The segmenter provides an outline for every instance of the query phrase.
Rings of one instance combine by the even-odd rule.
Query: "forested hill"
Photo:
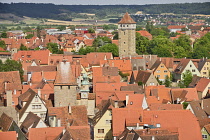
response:
[[[68,17],[75,17],[76,14],[81,13],[87,13],[96,14],[97,17],[103,17],[109,15],[117,15],[123,13],[127,11],[130,13],[134,13],[138,11],[142,11],[147,14],[156,14],[165,13],[186,14],[210,14],[210,2],[205,2],[207,3],[196,3],[174,4],[164,4],[142,5],[61,5],[47,4],[25,3],[14,3],[8,4],[4,3],[0,3],[0,13],[10,13],[14,14],[18,16],[25,16],[37,18],[53,18],[64,17],[68,14]]]

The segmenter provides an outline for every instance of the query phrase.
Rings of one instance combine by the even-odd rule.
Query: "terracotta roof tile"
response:
[[[152,110],[183,110],[183,105],[181,104],[167,104],[155,103],[151,103],[149,107],[151,111]]]
[[[199,124],[196,117],[188,110],[161,110],[157,111],[144,111],[143,118],[146,119],[150,118],[151,119],[149,125],[153,125],[155,126],[160,123],[160,127],[163,128],[178,128],[179,138],[181,140],[189,139],[194,140],[202,140],[202,137],[200,129]]]
[[[8,114],[3,113],[0,118],[0,126],[2,129],[2,131],[9,131],[10,126],[11,127],[13,120],[12,118],[7,115]]]
[[[120,22],[117,23],[119,24],[135,24],[136,22],[132,19],[128,13],[129,12],[126,12],[122,19],[121,18]]]
[[[0,138],[3,140],[17,140],[17,136],[16,131],[8,131],[6,132],[0,132]]]
[[[76,139],[83,140],[90,140],[90,126],[71,126],[67,129],[72,137],[72,138],[76,140]]]
[[[14,89],[18,90],[22,90],[22,86],[21,83],[19,71],[11,71],[9,72],[0,72],[0,93],[4,92],[5,88],[7,89],[5,90],[13,90],[14,92]]]
[[[63,127],[49,127],[45,128],[31,128],[29,129],[29,133],[28,137],[29,136],[28,138],[31,140],[38,140],[36,139],[43,140],[52,140],[58,136],[58,135],[64,131],[62,130],[66,128]]]
[[[202,78],[198,81],[198,82],[195,88],[197,89],[197,91],[203,92],[210,82],[210,79]]]

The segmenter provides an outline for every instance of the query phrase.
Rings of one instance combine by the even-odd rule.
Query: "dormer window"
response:
[[[24,58],[24,55],[20,56],[23,58]]]

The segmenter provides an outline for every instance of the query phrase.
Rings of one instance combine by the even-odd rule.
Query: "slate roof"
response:
[[[132,19],[128,13],[129,12],[126,12],[123,17],[118,23],[119,24],[135,24],[136,22]]]

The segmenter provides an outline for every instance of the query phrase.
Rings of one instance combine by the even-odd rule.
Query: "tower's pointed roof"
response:
[[[120,22],[117,23],[119,24],[135,24],[136,22],[132,19],[128,13],[129,12],[126,12],[122,19],[121,18]]]

